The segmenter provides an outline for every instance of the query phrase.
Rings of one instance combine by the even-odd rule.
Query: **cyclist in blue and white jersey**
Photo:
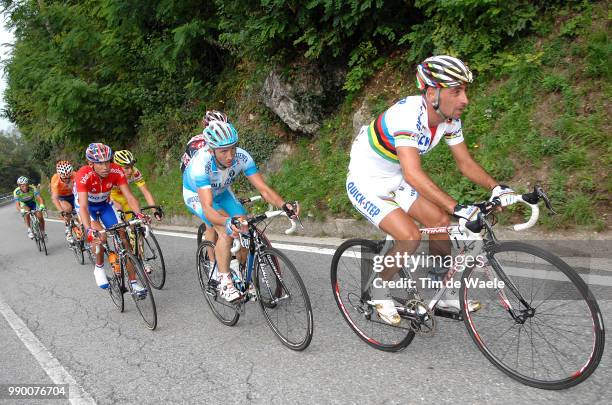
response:
[[[416,77],[418,88],[423,94],[404,98],[381,114],[368,126],[362,127],[352,146],[349,168],[346,184],[349,200],[359,212],[376,226],[394,238],[396,242],[389,255],[412,253],[417,249],[421,237],[416,221],[427,227],[444,227],[450,224],[449,214],[469,221],[476,218],[479,207],[462,205],[436,185],[421,167],[421,156],[432,150],[443,138],[450,149],[460,172],[473,182],[492,191],[491,199],[500,198],[503,206],[512,204],[516,197],[513,190],[493,179],[470,155],[464,141],[460,117],[468,105],[467,84],[472,82],[472,73],[462,61],[454,57],[442,55],[428,58],[418,66]],[[396,325],[401,321],[387,288],[373,289],[372,302],[381,318],[388,323]],[[447,234],[430,236],[430,253],[443,256],[451,253]],[[459,304],[454,290],[450,289],[437,306],[458,310]],[[383,280],[388,280],[397,272],[397,268],[388,268],[380,274]],[[470,302],[470,311],[479,309],[479,302]]]
[[[181,164],[180,169],[183,174],[191,159],[199,149],[206,147],[206,143],[204,133],[210,122],[215,121],[219,121],[228,122],[228,117],[222,112],[215,110],[206,111],[206,112],[201,122],[203,129],[202,133],[192,137],[188,142],[181,160]]]
[[[231,223],[232,217],[243,217],[248,213],[232,192],[231,185],[242,172],[266,201],[286,211],[289,216],[298,215],[300,208],[284,201],[281,196],[266,184],[251,155],[242,148],[237,147],[238,133],[231,124],[221,121],[211,121],[204,132],[207,148],[199,149],[187,166],[183,175],[183,192],[184,202],[190,211],[204,221],[207,226],[206,239],[214,241],[214,232],[218,235],[215,251],[220,283],[219,290],[222,297],[231,302],[240,298],[241,294],[233,285],[229,268],[233,238],[237,238],[240,230]]]

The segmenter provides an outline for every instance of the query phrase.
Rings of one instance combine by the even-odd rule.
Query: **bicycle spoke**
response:
[[[513,273],[516,269],[537,270],[546,269],[546,278],[540,280],[541,274],[535,271],[533,276],[524,271],[519,277],[513,277],[512,282],[519,295],[509,293],[508,286],[502,290],[512,307],[516,320],[512,319],[488,290],[462,287],[462,293],[465,299],[479,299],[483,304],[478,312],[466,314],[465,323],[474,341],[492,363],[512,377],[523,383],[540,388],[565,388],[581,382],[593,372],[601,358],[603,343],[603,333],[596,303],[589,301],[588,288],[577,274],[566,264],[554,256],[538,248],[518,242],[504,242],[495,246],[491,262],[496,273]],[[478,271],[472,270],[464,274],[464,278],[479,278]],[[521,295],[527,299],[530,306],[525,308],[517,298]]]

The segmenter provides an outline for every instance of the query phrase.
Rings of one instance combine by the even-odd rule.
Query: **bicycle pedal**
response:
[[[439,308],[436,308],[434,314],[436,316],[443,317],[454,320],[458,321],[462,321],[463,319],[461,312],[457,312],[443,309]]]

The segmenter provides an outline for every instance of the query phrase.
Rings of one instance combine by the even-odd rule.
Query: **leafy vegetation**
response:
[[[308,0],[210,1],[122,0],[0,0],[17,40],[5,70],[8,75],[5,115],[18,125],[43,173],[50,173],[56,156],[71,157],[79,163],[86,143],[103,140],[117,149],[128,147],[133,149],[155,195],[174,213],[183,212],[178,161],[186,140],[199,131],[198,122],[205,109],[218,108],[227,112],[240,131],[243,143],[261,164],[281,141],[296,142],[297,150],[270,179],[283,195],[299,199],[314,216],[355,216],[344,191],[344,179],[353,132],[351,117],[365,99],[373,118],[397,98],[417,91],[412,87],[415,63],[434,53],[449,53],[467,60],[476,74],[476,83],[470,90],[471,105],[462,118],[468,145],[480,163],[497,178],[525,190],[538,180],[550,189],[563,215],[545,221],[548,227],[583,225],[605,228],[600,213],[608,211],[611,190],[609,130],[610,66],[609,18],[605,2],[547,0],[543,1],[443,0]],[[322,103],[333,103],[336,112],[327,116],[315,140],[301,139],[277,119],[259,100],[262,83],[273,65],[285,68],[298,59],[314,64],[345,67],[344,93]],[[438,147],[424,159],[424,166],[437,183],[462,202],[484,198],[487,193],[458,176],[447,147]],[[249,190],[244,182],[237,188]]]
[[[33,161],[33,155],[31,150],[21,137],[14,133],[0,130],[0,173],[2,173],[0,180],[0,194],[12,192],[15,188],[17,178],[21,176],[26,176],[31,179],[33,184],[37,184],[40,180],[40,176]]]

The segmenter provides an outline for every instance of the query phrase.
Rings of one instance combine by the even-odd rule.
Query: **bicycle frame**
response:
[[[438,303],[448,288],[447,282],[453,279],[455,274],[462,271],[457,263],[465,263],[464,259],[469,252],[473,257],[485,253],[489,262],[485,267],[485,276],[490,280],[494,279],[491,273],[495,273],[504,283],[524,307],[527,312],[532,308],[522,296],[514,284],[507,276],[502,269],[490,264],[492,256],[489,252],[493,246],[499,243],[495,237],[491,225],[485,219],[483,224],[487,237],[483,238],[482,234],[469,231],[464,224],[454,225],[446,227],[420,228],[420,233],[424,235],[448,234],[451,240],[460,250],[448,271],[442,280],[441,285],[427,305],[429,311],[434,311]],[[517,314],[503,289],[497,288],[496,292],[502,305],[517,322],[524,322],[525,318]],[[381,250],[378,254],[382,256],[386,255],[393,245],[393,238],[388,235]],[[378,274],[373,271],[367,282],[363,285],[365,289],[361,293],[366,295],[369,288],[373,283]],[[532,208],[532,216],[528,223],[533,224],[537,219],[539,212]],[[409,280],[413,280],[410,269],[402,268]],[[523,224],[513,226],[518,230],[526,229]],[[418,297],[418,288],[414,288],[412,292]]]

